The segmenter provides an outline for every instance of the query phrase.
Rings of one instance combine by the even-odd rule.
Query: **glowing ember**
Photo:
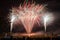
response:
[[[34,24],[38,23],[38,25],[40,25],[40,18],[42,16],[42,10],[44,9],[45,6],[42,5],[39,5],[39,4],[38,5],[35,5],[35,4],[28,4],[29,5],[25,4],[21,6],[21,5],[18,8],[12,8],[12,13],[11,14],[13,14],[11,20],[13,20],[13,21],[11,21],[12,22],[11,25],[13,25],[12,23],[16,23],[17,24],[17,22],[16,21],[19,21],[20,24],[20,20],[24,26],[25,29],[25,28],[27,33],[31,33],[32,28],[33,28]],[[13,26],[11,26],[11,31],[12,31]],[[16,20],[16,18],[18,19]],[[14,16],[14,15],[16,15]],[[15,18],[15,17],[17,17]],[[15,20],[15,21],[14,20]],[[14,22],[13,21],[14,21]]]
[[[31,37],[40,36],[44,35],[44,32],[35,32],[37,33],[32,33],[28,34],[24,33],[20,34],[21,33],[13,33],[12,36],[18,36],[18,37],[22,36]]]

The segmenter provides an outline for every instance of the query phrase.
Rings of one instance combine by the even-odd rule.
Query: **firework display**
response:
[[[1,1],[0,3],[1,3],[0,7],[1,5],[0,10],[0,31],[1,35],[0,36],[4,36],[4,38],[5,38],[9,37],[7,38],[14,37],[20,37],[18,38],[23,37],[27,37],[31,38],[34,37],[32,38],[38,37],[36,38],[41,37],[51,37],[52,38],[53,37],[60,36],[59,33],[60,35],[60,9],[59,11],[60,6],[59,8],[60,4],[59,6],[60,2],[57,0],[4,0],[6,1]]]
[[[31,4],[30,5],[29,4],[27,5],[27,4],[25,4],[22,6],[20,5],[17,10],[17,8],[12,8],[12,12],[10,16],[11,16],[11,32],[13,27],[13,25],[15,22],[17,23],[16,21],[19,21],[20,24],[20,21],[22,22],[23,25],[23,24],[25,29],[26,29],[27,33],[30,33],[35,23],[36,24],[37,23],[38,25],[40,25],[40,19],[43,13],[42,13],[42,10],[44,9],[45,6],[41,5],[38,4],[39,5]],[[21,20],[19,21],[19,20]]]
[[[40,5],[40,4],[38,4],[37,5],[34,2],[33,4],[28,3],[27,5],[25,2],[24,4],[19,6],[18,8],[12,8],[12,13],[10,13],[10,19],[11,19],[11,27],[10,27],[10,31],[12,31],[13,28],[13,24],[18,25],[18,24],[21,24],[22,23],[27,33],[31,33],[31,31],[35,24],[38,24],[40,26],[40,24],[42,21],[41,21],[41,17],[43,19],[44,22],[43,23],[44,24],[44,27],[46,32],[46,26],[49,24],[49,22],[52,22],[54,18],[52,14],[49,14],[49,12],[46,12],[44,13],[45,7],[46,5],[42,5],[42,4]],[[48,21],[50,21],[48,22]]]

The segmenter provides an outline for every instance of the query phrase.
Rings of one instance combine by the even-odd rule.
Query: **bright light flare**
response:
[[[11,17],[11,22],[14,22],[16,18],[15,14],[14,16],[13,14]]]
[[[12,31],[13,25],[14,21],[15,23],[16,17],[16,16],[11,14],[10,17],[11,22],[11,26],[10,31]]]
[[[46,13],[43,17],[44,22],[45,32],[46,30],[47,25],[48,25],[52,23],[54,19],[53,14]]]

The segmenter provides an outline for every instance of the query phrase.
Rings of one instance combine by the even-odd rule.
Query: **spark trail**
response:
[[[53,18],[54,15],[50,13],[51,14],[46,13],[43,17],[44,23],[45,33],[46,31],[47,25],[51,24],[52,22],[53,24],[54,16]]]

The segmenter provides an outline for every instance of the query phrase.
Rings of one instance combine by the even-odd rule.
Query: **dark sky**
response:
[[[0,33],[7,32],[11,31],[9,30],[10,26],[10,24],[7,17],[9,16],[7,16],[9,13],[9,9],[13,8],[12,7],[12,6],[17,7],[19,6],[19,4],[24,2],[24,0],[0,0]],[[52,26],[47,27],[47,32],[55,32],[56,34],[56,32],[59,33],[60,29],[59,31],[60,27],[60,1],[58,0],[33,0],[34,1],[38,4],[40,3],[41,4],[47,4],[47,6],[45,6],[49,9],[47,9],[48,11],[53,13],[54,14],[56,18],[54,22],[54,24],[50,25]],[[29,0],[31,3],[32,0]],[[44,29],[43,27],[42,30]],[[59,32],[57,32],[57,31],[58,31]]]

